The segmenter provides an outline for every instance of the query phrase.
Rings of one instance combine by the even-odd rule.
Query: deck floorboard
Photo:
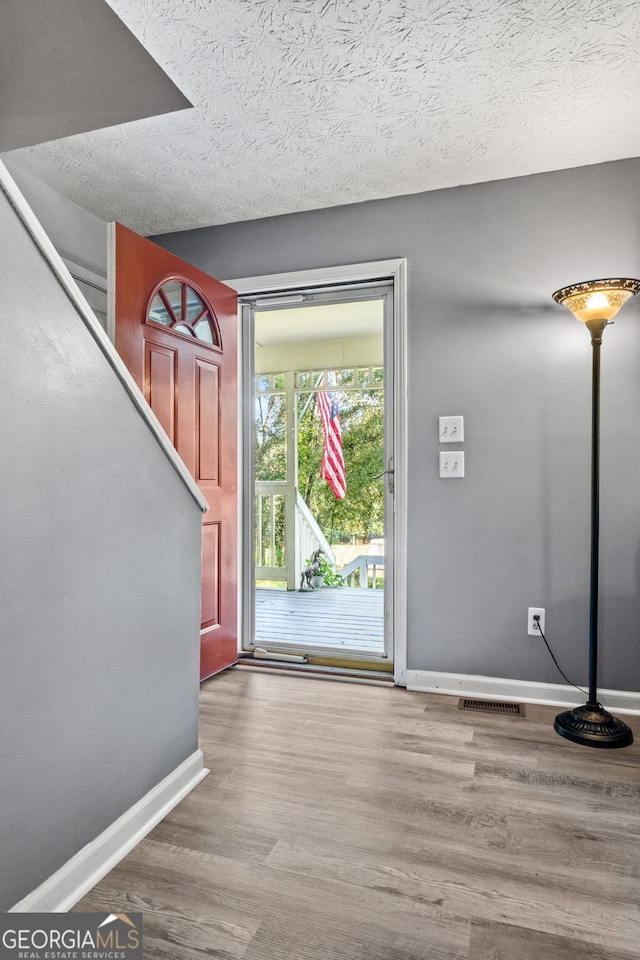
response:
[[[384,591],[380,590],[341,587],[302,592],[263,588],[256,589],[256,644],[262,646],[277,644],[298,644],[365,652],[382,656],[384,651]]]

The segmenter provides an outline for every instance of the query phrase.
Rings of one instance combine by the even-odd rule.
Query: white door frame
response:
[[[311,286],[324,286],[390,279],[393,283],[394,295],[393,348],[394,382],[393,412],[394,420],[395,512],[394,539],[395,572],[393,605],[394,679],[397,685],[406,686],[407,656],[407,468],[408,442],[407,405],[407,280],[407,262],[405,257],[359,264],[315,269],[271,275],[230,279],[223,281],[237,291],[239,296],[284,292]],[[254,345],[247,343],[240,306],[239,311],[239,378],[241,397],[245,391],[243,358]],[[244,470],[241,461],[239,467],[239,489],[242,490]],[[242,569],[240,572],[240,596],[242,596]],[[241,528],[239,542],[245,542]],[[241,633],[244,625],[241,618]]]

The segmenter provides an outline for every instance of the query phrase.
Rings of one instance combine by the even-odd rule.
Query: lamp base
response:
[[[559,735],[571,741],[582,745],[600,748],[619,748],[627,746],[633,743],[633,732],[625,723],[608,712],[598,702],[592,703],[588,701],[585,705],[576,707],[560,714],[555,718],[554,729]]]

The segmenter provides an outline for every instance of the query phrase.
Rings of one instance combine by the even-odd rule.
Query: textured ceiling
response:
[[[190,110],[116,126],[6,154],[13,162],[105,219],[117,219],[141,233],[152,234],[559,169],[640,155],[640,4],[633,0],[188,0],[108,0],[112,7],[195,107]]]

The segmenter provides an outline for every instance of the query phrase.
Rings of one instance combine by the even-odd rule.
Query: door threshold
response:
[[[296,658],[304,658],[304,663],[316,667],[323,667],[342,668],[364,672],[376,672],[393,675],[394,669],[393,662],[387,658],[364,655],[356,651],[347,654],[344,650],[336,651],[320,651],[316,648],[311,650],[301,645],[274,644],[264,652],[272,655],[256,657],[254,653],[256,648],[252,645],[239,653],[240,659],[251,660],[279,661],[282,653],[282,663],[286,660],[288,655],[294,654]]]
[[[237,666],[247,669],[287,674],[296,674],[321,678],[380,684],[387,686],[394,686],[393,672],[382,670],[375,670],[358,667],[332,666],[324,664],[296,663],[289,663],[275,660],[255,659],[251,656],[240,656]]]

